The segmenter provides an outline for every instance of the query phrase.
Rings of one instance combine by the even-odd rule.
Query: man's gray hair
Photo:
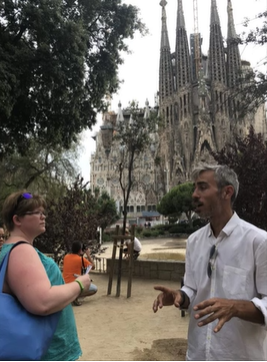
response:
[[[234,189],[234,192],[231,199],[232,204],[233,204],[238,194],[239,188],[239,183],[237,175],[232,169],[225,165],[215,165],[201,164],[201,165],[195,168],[192,173],[192,178],[194,182],[196,181],[201,173],[207,171],[214,171],[215,179],[220,190],[225,186],[232,185]]]

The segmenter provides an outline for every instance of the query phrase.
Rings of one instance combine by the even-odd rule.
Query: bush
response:
[[[143,234],[144,237],[148,237],[152,236],[152,231],[150,230],[144,230],[142,234]]]
[[[159,235],[165,235],[165,229],[159,229],[158,232]]]
[[[151,236],[156,237],[160,236],[159,235],[159,232],[156,230],[152,230],[151,232]]]
[[[112,238],[110,234],[108,233],[103,233],[102,236],[102,242],[108,242],[112,240]]]
[[[174,226],[171,224],[165,224],[164,226],[164,230],[166,231],[170,231],[168,230]]]

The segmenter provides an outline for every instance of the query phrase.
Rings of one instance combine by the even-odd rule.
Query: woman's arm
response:
[[[38,255],[38,254],[32,246],[26,244],[22,244],[18,246],[10,253],[8,267],[3,291],[15,295],[24,307],[25,309],[34,314],[41,315],[47,315],[61,310],[78,297],[81,291],[78,283],[74,282],[57,286],[51,286],[44,267]],[[89,288],[91,282],[89,275],[83,275],[76,279],[81,281],[85,288]]]

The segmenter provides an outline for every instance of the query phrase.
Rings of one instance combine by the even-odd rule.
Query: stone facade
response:
[[[266,137],[266,117],[264,103],[255,112],[244,117],[240,117],[240,111],[242,107],[242,101],[239,90],[242,75],[249,70],[249,63],[241,60],[238,45],[239,41],[235,31],[232,2],[228,0],[228,31],[226,44],[224,44],[217,7],[216,0],[211,0],[210,42],[208,56],[203,55],[201,49],[201,39],[200,34],[192,34],[190,38],[190,52],[187,36],[182,0],[178,1],[175,53],[171,52],[168,35],[166,8],[167,4],[166,0],[162,0],[160,4],[162,8],[162,24],[161,47],[159,77],[159,111],[165,123],[165,129],[160,136],[160,154],[162,163],[169,171],[170,187],[188,179],[193,167],[200,162],[214,162],[209,154],[209,150],[218,151],[228,142],[232,140],[234,133],[242,136],[247,135],[250,125],[254,126],[256,132],[261,133]]]
[[[254,113],[240,118],[240,110],[242,106],[242,101],[239,90],[240,79],[250,70],[250,63],[241,60],[238,45],[238,40],[235,30],[232,3],[228,0],[228,31],[226,44],[224,44],[217,7],[216,0],[211,0],[210,42],[208,56],[203,54],[201,48],[201,34],[192,34],[188,43],[182,0],[178,0],[175,52],[171,53],[167,27],[166,0],[161,0],[160,4],[162,8],[162,29],[160,51],[159,78],[159,90],[155,108],[151,109],[147,101],[145,108],[139,110],[144,117],[144,121],[152,111],[158,112],[164,126],[155,137],[153,153],[149,148],[138,158],[134,172],[135,186],[130,196],[128,211],[128,216],[137,222],[137,218],[142,218],[142,211],[155,210],[156,205],[164,193],[174,186],[189,179],[193,167],[200,162],[215,162],[208,151],[219,151],[227,142],[231,142],[234,133],[245,137],[251,124],[258,133],[262,133],[265,139],[267,134],[266,111],[263,103]],[[122,195],[116,168],[119,156],[119,145],[113,144],[108,158],[104,151],[101,130],[96,136],[96,151],[91,158],[91,186],[93,190],[97,187],[104,189],[116,200],[119,210],[122,204]],[[117,121],[129,121],[130,116],[128,108],[122,110],[120,103],[118,113],[108,112],[103,117],[103,125],[111,124],[115,127]]]

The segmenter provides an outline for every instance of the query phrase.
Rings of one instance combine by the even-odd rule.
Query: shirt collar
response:
[[[230,219],[224,227],[221,232],[226,236],[230,236],[233,231],[236,227],[237,224],[239,224],[239,221],[240,219],[236,213],[235,211]],[[213,232],[209,223],[209,231],[208,233],[209,237],[213,236]]]

